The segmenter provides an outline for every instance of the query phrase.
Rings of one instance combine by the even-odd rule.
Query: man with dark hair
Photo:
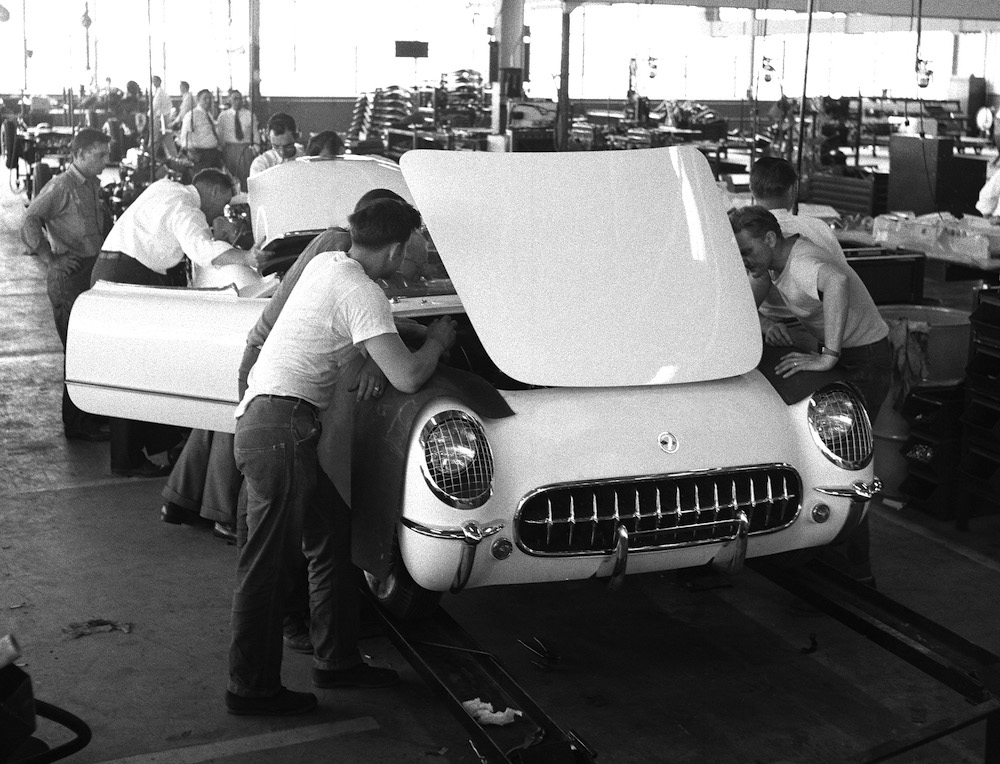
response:
[[[836,259],[847,263],[840,244],[827,224],[817,218],[792,214],[798,191],[798,175],[791,163],[781,157],[763,157],[755,162],[750,171],[750,187],[754,203],[772,212],[781,227],[784,236],[799,235],[826,250]],[[777,289],[772,286],[769,279],[751,280],[755,295],[766,294],[759,306],[759,314],[762,332],[768,344],[789,346],[797,343],[812,343],[790,310],[786,307]]]
[[[410,352],[397,335],[388,301],[374,280],[391,275],[399,266],[407,239],[421,224],[419,213],[406,203],[382,198],[357,209],[349,218],[352,241],[349,251],[318,253],[303,270],[271,330],[250,373],[248,387],[236,411],[235,454],[247,486],[246,542],[240,547],[232,618],[233,632],[226,706],[231,714],[282,715],[307,712],[316,706],[316,695],[286,690],[281,683],[282,625],[289,573],[303,551],[308,557],[311,619],[310,636],[314,651],[313,683],[320,688],[370,688],[387,686],[399,680],[396,672],[365,665],[357,647],[359,613],[354,569],[350,557],[350,511],[318,463],[319,413],[328,407],[341,369],[359,354],[371,356],[398,390],[414,393],[434,373],[439,357],[454,343],[455,327],[450,317],[431,322],[421,349]]]
[[[168,179],[159,180],[147,187],[117,221],[104,243],[91,277],[92,284],[99,280],[155,286],[169,285],[167,271],[180,263],[185,255],[200,266],[220,266],[229,264],[256,265],[255,253],[235,248],[227,242],[213,240],[210,223],[222,214],[233,195],[232,179],[220,169],[205,169],[196,175],[190,187]],[[114,474],[125,476],[152,477],[166,476],[170,469],[156,466],[146,457],[177,445],[178,436],[173,428],[113,418],[111,422],[111,469]]]
[[[272,149],[263,153],[251,163],[249,175],[251,177],[272,167],[305,155],[304,150],[297,143],[298,133],[295,121],[291,116],[285,113],[276,113],[268,120],[268,138]]]
[[[837,366],[861,391],[871,419],[875,418],[890,387],[892,356],[887,338],[888,328],[861,279],[842,256],[837,257],[798,234],[786,235],[773,214],[759,205],[729,210],[729,218],[745,266],[751,277],[772,283],[789,309],[819,346],[819,352],[793,349],[781,358],[774,370],[779,376],[789,377],[803,371],[828,371]],[[860,582],[875,585],[870,562],[868,522],[863,521],[843,545],[824,550],[823,558]]]
[[[47,268],[47,291],[52,307],[57,333],[65,350],[70,312],[77,297],[90,286],[91,272],[105,236],[110,228],[111,218],[100,198],[99,176],[107,164],[110,153],[110,138],[100,130],[85,127],[77,133],[71,144],[72,162],[66,171],[52,178],[33,199],[27,209],[21,230],[22,240]],[[76,407],[69,397],[64,384],[62,407],[64,433],[67,438],[91,441],[108,440],[108,434],[99,427],[97,420]]]
[[[345,146],[343,140],[337,132],[332,130],[325,130],[311,137],[308,143],[307,150],[308,156],[324,159],[334,159],[344,154],[345,150]]]

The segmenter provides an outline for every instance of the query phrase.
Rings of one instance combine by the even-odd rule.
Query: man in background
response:
[[[186,186],[169,179],[159,180],[147,187],[117,221],[105,240],[91,277],[92,282],[99,280],[153,286],[168,286],[167,271],[180,263],[186,254],[193,262],[201,266],[236,264],[255,266],[255,253],[235,248],[228,242],[214,240],[210,223],[222,214],[233,195],[232,179],[220,169],[206,169],[196,175],[192,185]],[[156,477],[166,476],[171,469],[154,464],[148,457],[179,445],[179,437],[175,428],[123,419],[111,418],[111,472],[119,476]]]
[[[111,225],[111,218],[100,198],[99,178],[110,157],[110,137],[100,130],[84,127],[74,138],[71,145],[73,160],[67,170],[51,179],[34,198],[28,207],[21,229],[22,240],[47,268],[46,284],[57,332],[65,351],[70,313],[76,298],[90,287],[91,274],[102,243]],[[62,417],[65,436],[69,439],[91,441],[108,440],[109,434],[94,417],[80,410],[71,400],[64,384],[62,403]]]
[[[222,154],[223,166],[238,182],[241,190],[246,190],[250,166],[254,158],[252,151],[253,138],[256,128],[256,123],[239,90],[229,90],[229,108],[220,113],[217,122],[218,136]]]
[[[268,121],[268,136],[271,148],[256,158],[251,165],[249,175],[251,177],[269,168],[305,155],[303,148],[297,144],[298,133],[295,121],[291,116],[285,113],[276,113]]]
[[[195,108],[185,116],[182,123],[179,142],[193,163],[195,172],[208,168],[220,168],[222,164],[222,156],[219,148],[220,144],[215,120],[211,112],[212,104],[212,97],[209,90],[203,89],[198,92]]]

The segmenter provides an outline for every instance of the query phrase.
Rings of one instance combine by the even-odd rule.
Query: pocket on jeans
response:
[[[293,436],[297,445],[308,442],[313,440],[318,441],[322,429],[318,416],[314,415],[310,418],[300,417],[296,417],[293,422]]]

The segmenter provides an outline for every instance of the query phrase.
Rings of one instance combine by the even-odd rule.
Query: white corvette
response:
[[[417,395],[392,394],[355,406],[345,390],[325,414],[322,461],[355,510],[355,559],[386,606],[405,616],[427,611],[444,591],[489,585],[605,577],[713,564],[732,571],[749,558],[836,543],[858,524],[879,484],[872,474],[872,426],[856,392],[834,374],[800,374],[787,381],[773,378],[774,356],[763,349],[752,298],[723,204],[704,157],[684,147],[638,151],[542,154],[412,151],[402,157],[402,174],[376,159],[302,163],[293,190],[269,169],[249,191],[254,222],[266,221],[268,241],[286,244],[341,221],[365,188],[389,185],[413,200],[424,216],[448,276],[387,289],[395,314],[419,320],[450,313],[460,322],[459,341],[436,376]],[[238,365],[246,335],[265,303],[226,291],[183,290],[100,284],[77,300],[70,327],[66,377],[72,397],[84,410],[216,430],[232,430]],[[378,163],[368,182],[338,182],[338,173],[362,174]]]

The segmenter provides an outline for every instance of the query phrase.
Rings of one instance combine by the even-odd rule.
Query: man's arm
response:
[[[42,191],[34,197],[27,209],[21,228],[21,238],[30,251],[37,255],[44,265],[49,265],[53,258],[53,251],[44,229],[45,222],[63,211],[66,205],[66,194],[58,184],[53,185],[51,181]]]
[[[824,331],[824,347],[833,351],[838,355],[833,355],[814,352],[810,353],[794,352],[784,355],[774,369],[781,377],[789,377],[801,371],[828,371],[837,364],[842,345],[849,305],[848,275],[839,269],[825,263],[819,266],[817,273],[817,290],[823,305]]]
[[[440,357],[455,341],[455,322],[447,316],[433,321],[427,328],[427,338],[419,350],[412,352],[405,346],[398,334],[390,333],[382,334],[365,341],[364,345],[370,356],[378,365],[395,388],[405,393],[415,393],[434,372]]]
[[[172,218],[170,228],[185,254],[194,262],[203,267],[238,264],[256,267],[256,253],[232,247],[228,242],[214,240],[204,214],[197,207],[181,205],[171,211]]]
[[[824,331],[824,347],[839,352],[842,347],[844,331],[846,325],[849,306],[849,291],[847,274],[829,265],[820,265],[817,275],[817,286],[823,305]]]

